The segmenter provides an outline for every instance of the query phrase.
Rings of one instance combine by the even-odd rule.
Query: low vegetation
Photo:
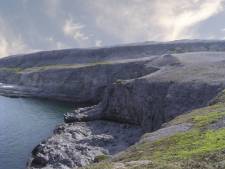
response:
[[[99,162],[109,159],[109,156],[105,155],[100,155],[94,158],[96,159],[93,161],[98,162]]]
[[[18,73],[24,70],[22,69],[24,68],[18,68],[20,67],[16,68],[6,68],[2,67],[1,69],[0,67],[0,71],[10,72],[14,73]]]
[[[44,71],[54,69],[54,70],[57,69],[67,69],[76,68],[89,67],[108,64],[113,64],[113,62],[107,62],[101,61],[103,62],[93,62],[86,64],[66,64],[50,65],[40,66],[28,68],[12,67],[13,68],[8,67],[4,67],[0,68],[0,71],[6,71],[16,73],[20,73],[25,71],[28,72],[33,72]]]

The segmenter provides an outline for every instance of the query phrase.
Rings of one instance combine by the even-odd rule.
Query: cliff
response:
[[[54,99],[72,101],[79,104],[95,104],[99,102],[103,96],[104,90],[106,87],[118,80],[129,80],[147,75],[165,66],[161,63],[151,66],[151,60],[158,56],[169,54],[192,52],[214,52],[212,51],[221,52],[225,51],[225,41],[182,41],[178,42],[165,43],[156,43],[152,44],[144,43],[142,44],[103,48],[95,49],[71,49],[65,50],[40,52],[32,54],[12,56],[0,59],[0,83],[6,84],[10,84],[12,88],[7,88],[6,90],[0,86],[0,93],[4,95],[42,97]],[[163,61],[168,62],[165,58]]]

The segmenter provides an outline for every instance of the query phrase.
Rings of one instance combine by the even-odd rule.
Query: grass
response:
[[[154,148],[151,156],[155,159],[160,160],[178,160],[191,158],[195,156],[203,155],[210,152],[214,152],[225,148],[225,129],[220,129],[215,131],[209,130],[202,132],[199,130],[192,130],[188,132],[184,133],[180,133],[168,138],[158,141],[153,144]]]
[[[210,113],[203,115],[198,115],[193,117],[193,121],[198,127],[202,127],[213,123],[217,121],[225,116],[225,112],[210,112]]]
[[[18,73],[24,70],[23,68],[18,68],[20,67],[16,68],[6,68],[2,67],[1,69],[0,67],[0,71],[5,71],[14,73]]]
[[[165,126],[170,126],[185,123],[194,123],[196,127],[202,127],[205,125],[207,125],[216,121],[225,116],[225,105],[222,103],[219,103],[205,107],[197,109],[179,116],[167,123]]]
[[[224,90],[218,95],[217,95],[211,103],[212,106],[214,104],[223,103],[221,104],[225,103],[225,90]]]
[[[7,71],[16,73],[20,73],[24,71],[29,72],[33,72],[44,71],[54,69],[63,69],[76,68],[89,67],[96,66],[100,65],[113,64],[113,62],[101,61],[103,62],[93,62],[86,64],[63,64],[53,65],[49,65],[34,67],[25,68],[13,67],[12,68],[4,67],[0,68],[0,71]]]
[[[113,164],[109,162],[102,162],[104,163],[93,164],[89,166],[87,166],[81,169],[113,169]]]
[[[97,162],[99,162],[109,159],[109,156],[103,154],[103,155],[96,156],[94,161]]]
[[[119,85],[123,84],[123,80],[119,79],[117,79],[115,83]]]

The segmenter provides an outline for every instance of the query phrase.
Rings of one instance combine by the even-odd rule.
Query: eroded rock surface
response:
[[[182,124],[171,126],[170,126],[163,128],[151,133],[146,134],[141,138],[139,142],[141,143],[144,142],[154,142],[163,138],[165,138],[176,134],[179,133],[185,132],[189,130],[194,125],[190,123],[184,123]]]
[[[84,166],[90,163],[95,161],[102,156],[112,155],[126,149],[128,147],[137,142],[140,137],[143,133],[141,127],[137,126],[133,126],[126,124],[104,121],[93,121],[91,122],[80,122],[68,124],[61,125],[56,128],[54,132],[54,136],[43,142],[39,145],[33,150],[33,156],[29,163],[29,168],[57,169],[61,169],[77,167]]]

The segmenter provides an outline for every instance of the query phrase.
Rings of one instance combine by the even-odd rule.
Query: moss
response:
[[[225,116],[225,108],[224,104],[216,104],[207,107],[201,108],[194,110],[193,111],[179,116],[169,122],[168,122],[166,126],[177,125],[177,124],[188,123],[195,123],[198,127],[201,126],[209,124],[214,122]]]
[[[18,73],[25,71],[28,72],[36,72],[49,70],[54,69],[69,69],[73,68],[71,69],[86,67],[90,67],[109,64],[114,64],[114,62],[106,61],[94,61],[96,62],[92,62],[85,64],[65,64],[49,65],[41,66],[25,68],[14,67],[12,68],[4,67],[0,68],[0,71],[8,71]]]
[[[185,133],[180,133],[168,138],[159,141],[153,144],[154,147],[153,152],[153,157],[158,159],[167,160],[180,159],[184,159],[192,157],[198,155],[203,155],[208,153],[217,151],[225,148],[225,129],[220,129],[215,131],[209,130],[202,132],[199,130],[195,130],[195,129]]]
[[[71,69],[86,67],[90,67],[99,65],[112,64],[114,63],[112,62],[91,62],[93,63],[83,64],[64,64],[52,65],[48,65],[36,67],[33,67],[24,69],[24,71],[30,72],[34,72],[43,71],[54,69],[69,69],[73,68]]]
[[[193,121],[197,126],[202,127],[215,122],[224,117],[225,116],[225,112],[210,112],[210,113],[203,115],[198,115],[193,117]]]
[[[109,162],[100,162],[102,163],[94,164],[81,168],[84,169],[113,169],[113,164]]]
[[[3,67],[1,69],[0,67],[0,71],[5,71],[15,73],[19,73],[25,69],[17,67],[13,68]]]
[[[92,62],[88,65],[99,65],[112,64],[112,62],[106,61],[95,61],[93,62]]]
[[[170,48],[172,49],[168,50],[174,54],[179,53],[184,53],[186,51],[184,49],[176,47],[177,48]]]
[[[89,67],[93,66],[109,64],[113,64],[113,62],[109,62],[104,61],[100,62],[93,62],[86,64],[63,64],[53,65],[49,65],[33,67],[25,68],[15,67],[9,68],[11,67],[4,67],[0,68],[0,71],[6,71],[15,73],[19,73],[23,71],[31,72],[35,72],[48,70],[53,69],[61,69],[76,68]]]
[[[120,85],[123,84],[123,80],[119,79],[117,79],[115,83],[115,84],[119,84],[117,85],[121,84]]]
[[[225,103],[225,90],[223,90],[220,94],[216,96],[210,104],[212,105],[215,104],[221,103]]]
[[[94,161],[97,162],[99,162],[109,159],[109,156],[107,155],[98,155],[100,156],[96,156]]]
[[[59,69],[78,68],[84,67],[87,65],[79,64],[61,64],[57,65],[48,65],[36,67],[27,68],[23,71],[32,72],[44,71],[54,69]]]
[[[176,169],[174,168],[178,169],[178,166],[175,164],[170,164],[162,162],[160,163],[151,163],[153,162],[146,164],[142,164],[140,160],[140,162],[139,165],[134,163],[124,163],[124,164],[126,168],[127,169]]]

